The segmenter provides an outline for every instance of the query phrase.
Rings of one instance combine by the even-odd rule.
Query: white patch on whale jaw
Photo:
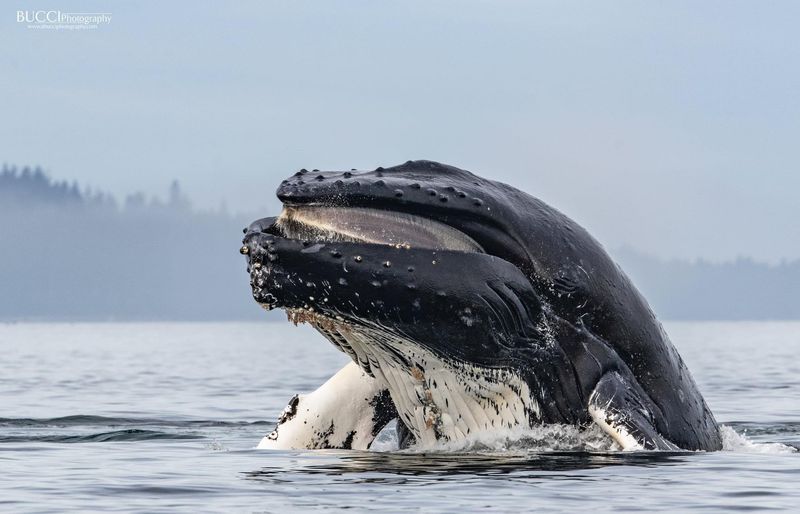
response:
[[[442,442],[462,441],[486,432],[515,428],[528,428],[540,421],[540,409],[526,382],[510,369],[486,368],[438,356],[412,341],[387,332],[353,325],[337,327],[329,325],[324,328],[314,325],[330,340],[347,354],[380,384],[388,389],[400,417],[416,438],[417,447],[426,448]]]
[[[630,431],[626,430],[623,424],[619,422],[618,416],[610,412],[603,408],[597,407],[590,403],[588,410],[591,417],[598,426],[613,438],[616,443],[625,451],[639,451],[644,449],[643,443],[636,439]]]
[[[382,425],[376,426],[383,416],[379,412],[385,391],[376,380],[369,376],[352,361],[321,386],[309,394],[295,395],[284,410],[279,419],[274,430],[265,436],[258,445],[258,449],[322,449],[327,448],[368,449]]]

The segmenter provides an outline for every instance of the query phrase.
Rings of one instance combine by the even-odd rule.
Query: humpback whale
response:
[[[544,424],[597,425],[624,450],[720,450],[720,430],[692,376],[644,298],[593,237],[564,214],[520,190],[458,168],[430,161],[409,161],[401,165],[367,171],[299,171],[279,185],[277,194],[284,207],[278,216],[259,219],[246,228],[241,253],[245,255],[254,299],[266,309],[282,308],[293,323],[309,323],[352,361],[314,392],[293,397],[281,415],[275,430],[260,441],[261,448],[369,448],[377,434],[395,418],[401,443],[428,446],[505,429],[526,428]]]

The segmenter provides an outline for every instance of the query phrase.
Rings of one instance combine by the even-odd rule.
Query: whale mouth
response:
[[[296,206],[285,205],[275,223],[275,227],[284,238],[320,242],[353,242],[397,247],[457,251],[468,253],[485,253],[480,244],[463,232],[444,223],[427,218],[403,212],[360,207]]]
[[[254,221],[247,230],[241,253],[248,255],[248,267],[254,299],[265,309],[283,308],[294,323],[311,321],[316,327],[330,322],[345,323],[344,315],[330,315],[315,295],[307,295],[306,290],[318,282],[329,288],[334,276],[340,286],[350,281],[348,274],[358,268],[370,274],[366,283],[373,289],[378,282],[385,287],[385,276],[391,264],[408,260],[412,254],[424,255],[435,266],[440,255],[449,253],[451,262],[461,255],[488,255],[481,245],[467,234],[443,222],[414,214],[381,208],[285,204],[279,215]],[[309,261],[323,254],[341,260],[337,267],[327,268],[329,276],[324,276],[323,268]],[[408,277],[393,277],[403,287],[417,288]],[[359,322],[369,323],[369,317],[358,317]],[[384,298],[376,298],[376,304],[384,305]],[[289,304],[283,302],[287,298],[294,298]],[[410,266],[409,273],[413,272],[414,266]]]

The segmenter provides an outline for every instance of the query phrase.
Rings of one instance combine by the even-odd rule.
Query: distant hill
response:
[[[104,192],[83,190],[75,183],[53,181],[40,168],[4,168],[0,172],[0,320],[213,320],[264,319],[265,313],[251,300],[244,260],[238,253],[244,225],[266,213],[238,216],[218,211],[194,210],[176,182],[172,182],[165,199],[149,198],[140,193],[130,195],[120,202]],[[763,319],[800,319],[800,304],[793,296],[800,288],[800,261],[772,266],[743,259],[721,264],[705,262],[669,261],[647,256],[629,248],[610,252],[636,284],[662,319],[714,320]]]
[[[629,248],[613,251],[613,256],[644,295],[661,318],[679,320],[725,320],[800,319],[800,303],[794,297],[800,289],[800,261],[784,262],[777,265],[770,265],[743,258],[723,263],[712,263],[701,259],[691,262],[679,260],[663,260],[644,255]]]

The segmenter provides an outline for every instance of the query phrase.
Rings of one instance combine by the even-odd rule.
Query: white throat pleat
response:
[[[348,351],[357,363],[368,363],[370,373],[388,389],[402,420],[416,436],[418,445],[425,447],[434,445],[442,441],[455,441],[500,429],[527,428],[540,420],[539,404],[532,397],[527,383],[509,369],[487,368],[439,357],[412,341],[379,330],[354,328],[340,334],[349,346]]]

